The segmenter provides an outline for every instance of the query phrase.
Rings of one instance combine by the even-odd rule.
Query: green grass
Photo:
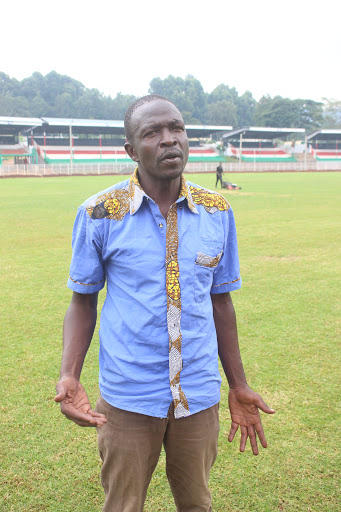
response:
[[[238,320],[241,349],[249,382],[277,412],[274,416],[263,416],[269,447],[254,458],[249,450],[243,454],[238,453],[238,442],[228,443],[229,420],[226,384],[222,390],[220,448],[210,481],[215,512],[338,512],[341,508],[337,493],[340,467],[339,449],[340,441],[338,399],[339,344],[340,212],[341,173],[234,174],[231,179],[243,187],[241,191],[225,192],[234,209],[238,229],[243,288],[233,294]],[[0,421],[1,425],[0,512],[99,512],[104,499],[99,479],[100,463],[97,452],[96,433],[93,429],[81,429],[64,418],[53,400],[61,355],[62,321],[72,293],[65,287],[71,254],[71,231],[77,206],[89,196],[123,178],[107,176],[103,177],[5,179],[0,181],[1,291],[2,297],[0,379]],[[145,508],[147,512],[174,512],[175,508],[164,473],[165,463],[163,454],[151,484]],[[83,368],[83,382],[94,404],[97,395],[98,337],[97,332]],[[215,174],[190,176],[191,181],[213,188]]]

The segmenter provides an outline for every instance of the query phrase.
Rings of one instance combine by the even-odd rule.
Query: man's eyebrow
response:
[[[146,132],[147,131],[156,129],[156,130],[165,125],[164,124],[163,122],[152,122],[149,124],[148,125],[148,121],[146,125],[142,127],[142,132]],[[168,125],[172,126],[181,124],[179,125],[185,126],[183,120],[179,118],[174,118],[176,119],[172,119],[168,124]],[[138,126],[136,126],[134,130],[134,133],[138,128]]]
[[[158,127],[162,126],[162,123],[150,123],[152,124],[148,124],[143,128],[144,130],[155,129],[160,128]]]

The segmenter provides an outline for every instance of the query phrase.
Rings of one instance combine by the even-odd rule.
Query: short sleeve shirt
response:
[[[174,402],[175,418],[181,418],[211,407],[219,401],[221,379],[218,366],[217,341],[212,309],[211,294],[230,292],[239,288],[241,284],[235,223],[232,209],[227,201],[220,195],[186,181],[183,176],[179,198],[171,207],[165,220],[156,204],[140,187],[137,169],[131,178],[88,199],[78,210],[73,231],[73,250],[68,287],[79,293],[94,293],[107,286],[106,300],[102,309],[100,325],[99,382],[101,395],[110,404],[121,409],[162,418],[166,418],[170,403]]]

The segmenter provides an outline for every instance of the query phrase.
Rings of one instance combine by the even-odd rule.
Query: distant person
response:
[[[221,187],[222,189],[223,185],[222,179],[223,169],[222,164],[220,161],[219,164],[217,168],[216,169],[216,181],[215,188],[217,188],[217,185],[220,180]]]
[[[88,199],[78,210],[73,233],[73,253],[68,284],[74,295],[65,316],[62,363],[55,401],[60,402],[62,414],[81,426],[97,426],[99,452],[102,459],[101,480],[105,493],[104,512],[142,512],[148,487],[163,445],[166,453],[166,472],[178,512],[211,512],[212,504],[208,483],[209,475],[217,455],[219,424],[218,414],[221,378],[218,363],[218,354],[229,385],[229,405],[232,421],[228,439],[232,442],[237,430],[241,430],[240,451],[244,451],[248,437],[254,454],[258,454],[257,435],[263,447],[267,446],[259,411],[274,412],[247,384],[239,350],[235,312],[230,293],[241,286],[235,224],[232,208],[222,196],[187,181],[182,175],[188,159],[189,145],[182,115],[171,101],[156,95],[141,97],[129,107],[125,115],[126,151],[138,166],[130,178]],[[99,382],[100,395],[94,412],[79,378],[96,323],[98,293],[106,284],[106,295],[100,322]]]

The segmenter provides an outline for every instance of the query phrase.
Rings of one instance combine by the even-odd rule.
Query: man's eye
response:
[[[145,137],[149,137],[153,136],[157,133],[156,130],[154,130],[147,132],[145,135]]]

